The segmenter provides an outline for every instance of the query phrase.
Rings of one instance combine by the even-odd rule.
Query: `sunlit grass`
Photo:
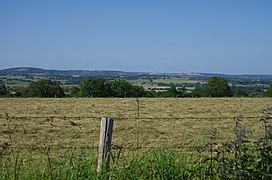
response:
[[[184,99],[170,98],[167,99],[163,98],[154,99],[142,98],[139,101],[139,120],[137,114],[137,101],[133,98],[80,98],[58,99],[22,99],[9,98],[5,99],[0,99],[0,121],[1,125],[0,136],[0,144],[9,143],[14,147],[18,147],[37,148],[49,145],[58,148],[66,147],[71,145],[87,147],[93,147],[98,145],[100,121],[101,117],[108,116],[115,119],[113,137],[113,144],[129,150],[135,147],[138,141],[138,146],[147,147],[170,147],[191,146],[192,144],[205,143],[212,127],[219,130],[218,138],[223,141],[232,137],[233,123],[233,117],[240,115],[244,115],[244,124],[252,130],[257,135],[260,130],[260,124],[259,120],[262,114],[262,110],[267,107],[272,105],[272,100],[268,98],[216,98],[212,99],[208,98],[202,98],[196,99],[188,98]]]
[[[108,116],[115,118],[112,143],[113,147],[112,171],[108,172],[113,179],[119,179],[123,176],[127,179],[142,179],[151,178],[156,179],[170,177],[174,179],[191,178],[194,165],[190,159],[196,157],[196,147],[206,144],[209,140],[212,129],[217,129],[216,142],[227,142],[233,139],[234,117],[240,115],[244,116],[243,122],[246,127],[253,131],[252,138],[256,137],[263,132],[260,120],[264,109],[272,106],[272,100],[268,98],[201,98],[197,99],[187,98],[183,99],[171,98],[163,98],[153,99],[143,98],[139,99],[139,113],[136,99],[132,98],[72,98],[66,99],[9,98],[0,100],[0,122],[1,128],[0,132],[1,156],[1,179],[15,179],[19,177],[23,179],[48,179],[58,177],[58,179],[95,179],[99,176],[96,172],[97,150],[101,117]],[[195,177],[203,177],[201,172],[195,172]],[[159,149],[164,149],[163,153]]]

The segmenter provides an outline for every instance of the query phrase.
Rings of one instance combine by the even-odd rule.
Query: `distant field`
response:
[[[167,79],[153,79],[152,82],[157,83],[161,83],[159,82],[164,83],[196,83],[198,82],[203,83],[206,81],[196,80],[191,80],[184,78],[171,78]],[[150,80],[146,79],[139,79],[135,80],[127,80],[130,82],[134,84],[141,83],[141,82],[145,82],[150,83]]]
[[[10,91],[14,92],[19,90],[20,91],[24,88],[25,88],[32,82],[33,82],[46,78],[46,77],[37,76],[30,78],[32,77],[22,76],[0,76],[0,80],[4,82],[6,86],[7,87],[13,90]],[[59,82],[63,85],[62,85],[61,85],[64,90],[64,91],[68,91],[73,87],[76,85],[64,85],[67,82],[67,80],[56,80]]]
[[[170,79],[155,79],[150,82],[150,80],[146,79],[129,80],[127,81],[131,83],[134,85],[142,86],[146,89],[151,88],[159,88],[158,83],[164,83],[168,84],[172,83],[176,84],[189,83],[198,83],[196,82],[204,83],[204,81],[190,80],[183,78],[172,78]],[[30,78],[26,76],[0,76],[0,80],[2,80],[6,85],[8,87],[15,89],[20,89],[29,85],[29,83],[42,79],[44,78],[37,76],[34,78]],[[62,85],[62,86],[66,92],[67,89],[67,91],[72,87],[76,85]],[[64,80],[59,80],[57,81],[61,83],[64,84],[68,81]],[[169,88],[169,86],[160,86],[160,88]],[[189,87],[188,87],[188,89],[193,89]]]
[[[244,122],[245,126],[253,131],[253,137],[262,131],[260,120],[264,108],[272,107],[272,99],[266,98],[222,98],[178,99],[174,98],[162,99],[153,99],[143,98],[139,99],[139,118],[138,116],[137,99],[127,98],[120,99],[116,98],[102,99],[104,98],[35,99],[9,99],[0,98],[0,123],[1,127],[0,134],[0,144],[8,143],[15,148],[29,150],[39,150],[51,145],[55,152],[60,151],[72,145],[80,147],[96,147],[98,143],[100,123],[100,118],[104,116],[109,116],[115,118],[113,137],[113,145],[122,147],[127,151],[131,151],[137,146],[144,149],[159,147],[176,147],[191,146],[203,144],[208,141],[211,134],[211,129],[215,128],[218,130],[217,141],[223,142],[231,139],[233,135],[233,130],[234,124],[233,117],[240,115],[244,115]]]
[[[146,90],[151,88],[156,89],[158,90],[155,91],[162,91],[158,89],[164,89],[162,90],[165,91],[165,89],[170,87],[169,83],[170,84],[172,83],[176,85],[178,86],[176,87],[182,87],[181,84],[189,83],[193,84],[200,83],[202,84],[206,82],[205,81],[199,80],[191,80],[184,78],[171,78],[167,79],[154,79],[151,81],[147,79],[127,80],[134,85],[143,86]],[[195,88],[193,87],[186,87],[187,90],[191,90]],[[163,85],[159,83],[169,84],[167,85]]]
[[[199,83],[197,82],[202,83],[206,82],[205,81],[197,80],[193,80],[178,78],[172,78],[170,79],[156,79],[152,82],[155,82],[160,83],[158,82],[167,83],[181,84],[184,83]]]

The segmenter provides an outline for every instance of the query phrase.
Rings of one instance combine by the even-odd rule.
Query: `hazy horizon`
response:
[[[123,72],[140,73],[150,73],[167,74],[202,74],[212,74],[229,75],[257,75],[255,76],[261,75],[265,75],[272,76],[272,73],[253,73],[252,74],[248,73],[224,73],[206,72],[165,72],[167,71],[163,72],[147,71],[128,71],[116,69],[62,69],[50,68],[32,67],[22,66],[20,67],[16,67],[0,68],[0,70],[4,70],[18,68],[34,68],[46,70],[52,70],[69,71],[82,71],[80,70],[87,71],[119,71]]]
[[[107,2],[103,1],[51,1],[7,1],[0,1],[0,69],[19,67],[32,67],[45,69],[68,70],[114,70],[132,72],[191,73],[249,74],[271,74],[272,60],[272,10],[272,1],[268,0],[259,1],[249,0],[234,1],[236,0],[222,1],[211,0],[203,1],[157,1],[153,0],[147,1],[140,0],[132,2],[121,0]]]

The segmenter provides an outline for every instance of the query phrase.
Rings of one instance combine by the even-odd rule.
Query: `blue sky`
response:
[[[0,69],[21,66],[28,66],[52,69],[116,70],[155,72],[204,72],[238,74],[272,74],[272,0],[163,0],[139,0],[135,1],[123,0],[106,1],[102,0],[79,1],[63,0],[32,1],[28,0],[0,0]]]

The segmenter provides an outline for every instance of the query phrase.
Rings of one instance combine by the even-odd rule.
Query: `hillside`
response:
[[[211,77],[215,76],[222,77],[228,80],[229,83],[233,85],[244,86],[255,88],[257,86],[261,88],[260,91],[264,90],[268,86],[272,84],[272,75],[232,75],[224,74],[202,73],[164,73],[142,72],[133,72],[101,70],[49,70],[40,68],[26,67],[18,67],[16,68],[12,68],[0,70],[0,81],[2,81],[8,85],[20,85],[31,82],[34,80],[45,78],[49,78],[60,81],[63,84],[78,84],[83,78],[88,77],[102,77],[108,80],[118,79],[122,79],[129,80],[133,84],[141,85],[147,89],[156,86],[162,87],[164,89],[169,87],[171,83],[175,83],[178,87],[184,85],[188,88],[195,88],[200,81],[202,83],[207,81]]]
[[[91,76],[95,77],[99,76],[106,77],[111,76],[109,77],[129,76],[134,76],[138,75],[137,73],[118,71],[100,71],[80,70],[48,70],[39,68],[27,67],[19,67],[17,68],[12,68],[0,70],[0,75],[5,76],[64,76],[83,77]]]
[[[272,75],[258,75],[260,74],[254,75],[235,75],[225,74],[203,73],[168,73],[134,72],[119,71],[105,70],[49,70],[40,68],[28,67],[18,67],[14,68],[4,69],[0,70],[0,75],[3,76],[58,76],[85,77],[89,76],[94,77],[135,77],[140,76],[173,77],[183,77],[195,79],[201,79],[205,80],[211,77],[216,76],[222,77],[228,79],[239,79],[262,80],[272,80]]]

